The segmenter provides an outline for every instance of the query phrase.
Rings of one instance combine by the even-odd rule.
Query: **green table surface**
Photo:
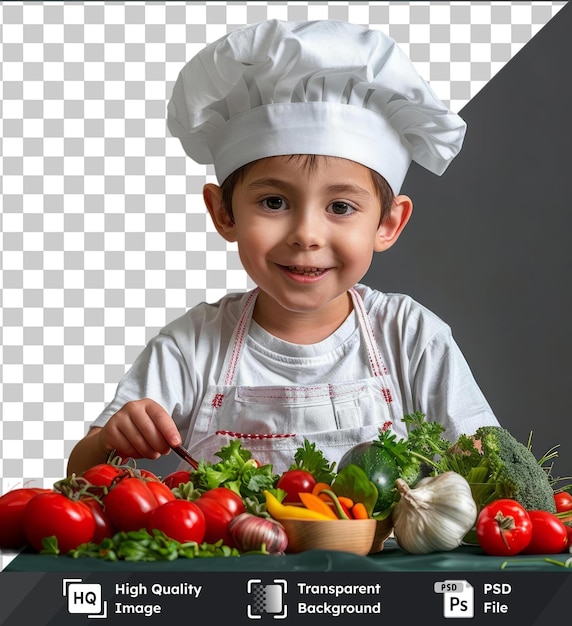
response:
[[[393,539],[388,539],[382,552],[364,557],[337,551],[313,550],[297,554],[277,555],[252,555],[236,557],[180,558],[173,561],[139,562],[110,562],[96,558],[41,555],[22,551],[3,571],[8,572],[38,571],[43,572],[81,572],[117,572],[134,571],[138,572],[227,571],[264,571],[275,572],[328,571],[463,572],[482,572],[501,571],[502,565],[506,563],[505,571],[543,571],[572,572],[572,563],[567,567],[563,567],[572,556],[569,552],[555,555],[519,555],[512,557],[495,557],[484,554],[480,548],[475,546],[462,546],[452,551],[420,555],[407,554],[398,547]],[[550,561],[557,561],[560,565]]]

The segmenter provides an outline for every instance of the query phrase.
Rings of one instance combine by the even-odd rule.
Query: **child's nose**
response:
[[[288,238],[289,245],[304,248],[320,247],[324,245],[325,232],[320,219],[316,216],[309,213],[305,213],[301,215],[297,215],[293,222]]]

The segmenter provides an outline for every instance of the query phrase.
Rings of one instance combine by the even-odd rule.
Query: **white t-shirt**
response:
[[[498,421],[477,384],[464,357],[452,336],[450,327],[434,314],[407,295],[382,293],[359,283],[355,288],[361,296],[373,327],[375,338],[392,384],[393,414],[400,415],[421,411],[431,420],[441,422],[446,429],[444,436],[453,442],[462,433],[471,434],[481,425],[498,425]],[[91,425],[101,426],[128,401],[151,397],[173,416],[184,440],[188,439],[207,387],[217,383],[231,336],[242,311],[248,293],[229,294],[214,304],[200,303],[165,327],[148,344],[119,383],[113,400]],[[272,336],[252,320],[239,363],[237,384],[253,386],[274,385],[303,385],[328,382],[332,383],[367,378],[372,375],[361,339],[361,331],[353,312],[334,334],[323,341],[309,345],[292,344]],[[395,423],[393,428],[399,436],[407,436],[403,424]]]

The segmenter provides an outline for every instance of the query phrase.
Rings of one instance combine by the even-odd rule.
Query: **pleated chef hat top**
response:
[[[234,30],[203,49],[182,68],[176,81],[168,107],[168,129],[172,135],[179,138],[186,153],[199,164],[213,164],[219,183],[241,166],[261,158],[288,154],[312,154],[334,156],[353,160],[380,173],[398,194],[412,160],[436,174],[441,175],[462,147],[466,123],[442,103],[430,87],[418,74],[410,60],[391,38],[382,32],[345,22],[332,20],[301,22],[269,20]]]

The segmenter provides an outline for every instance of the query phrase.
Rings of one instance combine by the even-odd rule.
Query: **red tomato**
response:
[[[142,478],[161,482],[160,481],[159,477],[154,473],[149,470],[141,468],[137,468],[139,469],[134,470],[136,475],[137,475]]]
[[[202,543],[205,537],[206,525],[205,517],[202,511],[195,502],[179,499],[175,499],[164,504],[158,507],[151,512],[147,519],[147,529],[151,534],[154,529],[162,531],[170,538],[183,543],[193,541],[198,543]]]
[[[147,486],[156,498],[159,505],[163,504],[169,501],[175,500],[176,496],[169,487],[160,481],[148,480],[146,482]]]
[[[282,474],[278,481],[276,486],[286,492],[286,495],[283,501],[286,502],[301,502],[298,494],[301,492],[311,492],[316,483],[316,480],[312,474],[304,470],[292,469],[294,470],[288,470]]]
[[[569,547],[572,546],[572,526],[570,525],[565,525],[567,533],[568,539],[568,545]]]
[[[532,523],[532,536],[529,543],[523,552],[529,554],[556,554],[561,552],[568,546],[568,533],[564,524],[553,514],[547,511],[534,510],[528,512]]]
[[[190,481],[191,472],[184,470],[180,470],[170,473],[162,479],[162,482],[172,489],[179,487],[180,484],[185,484]]]
[[[241,496],[231,489],[224,487],[218,487],[206,491],[199,497],[202,499],[214,499],[226,509],[230,513],[235,516],[246,511],[246,506]]]
[[[208,543],[215,543],[222,539],[224,544],[232,547],[236,547],[228,530],[229,523],[235,516],[220,502],[213,498],[203,498],[202,496],[193,502],[200,508],[204,515],[206,523],[206,528],[204,540]]]
[[[139,530],[146,527],[146,520],[149,513],[159,506],[157,499],[146,481],[133,477],[126,477],[118,481],[103,498],[104,509],[108,518],[115,528],[121,531]]]
[[[484,552],[491,555],[504,556],[515,555],[523,551],[530,542],[532,534],[532,524],[529,514],[517,501],[510,499],[499,499],[483,507],[477,519],[476,526],[477,539]]]
[[[42,550],[42,539],[47,537],[56,536],[60,553],[66,553],[81,544],[91,541],[94,534],[96,524],[93,515],[89,506],[83,502],[71,500],[62,494],[55,492],[42,493],[31,499],[26,507],[23,520],[25,532],[28,544],[38,551]]]
[[[116,530],[107,517],[102,505],[95,498],[87,496],[87,497],[81,499],[91,510],[95,523],[95,529],[91,541],[98,544],[104,539],[112,537],[115,534]]]
[[[104,487],[109,487],[114,480],[126,473],[126,469],[112,464],[102,463],[94,466],[86,470],[82,475],[83,478],[95,486]]]
[[[52,490],[37,488],[18,488],[10,491],[0,497],[0,548],[9,549],[19,548],[25,545],[27,541],[23,526],[24,511],[28,503],[32,498],[40,493],[50,492]]]
[[[572,496],[570,493],[563,491],[554,494],[554,498],[556,507],[556,511],[560,513],[572,511]]]

